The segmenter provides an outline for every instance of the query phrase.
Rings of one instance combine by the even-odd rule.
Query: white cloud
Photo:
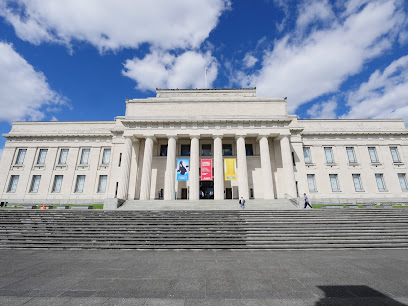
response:
[[[218,71],[218,63],[216,59],[212,57],[210,51],[205,54],[193,51],[188,51],[178,56],[173,55],[173,54],[155,49],[149,54],[142,59],[135,58],[131,60],[127,60],[124,65],[125,70],[122,70],[122,74],[136,81],[137,85],[136,88],[142,90],[153,90],[156,88],[203,88],[205,81],[205,69],[207,66],[207,87],[212,87],[212,84],[216,78]]]
[[[315,103],[311,108],[307,110],[307,114],[312,118],[325,119],[335,119],[336,117],[337,102],[333,99],[329,100],[331,101],[319,103]]]
[[[300,38],[296,35],[299,31],[294,32],[275,42],[273,50],[265,52],[262,62],[262,69],[254,75],[246,75],[241,72],[236,73],[237,79],[241,86],[256,86],[258,94],[262,96],[284,97],[288,96],[288,110],[293,113],[298,106],[314,99],[324,94],[336,92],[341,84],[349,77],[358,73],[362,70],[366,62],[388,50],[395,40],[396,33],[401,27],[404,17],[393,0],[386,1],[371,1],[360,9],[361,1],[354,5],[346,18],[339,17],[329,26],[325,25],[322,29],[314,30]]]
[[[44,106],[49,105],[61,105],[66,103],[66,99],[55,92],[51,89],[45,77],[42,73],[37,71],[22,57],[14,50],[11,44],[0,42],[0,121],[4,121],[11,122],[17,120],[40,120],[44,118],[46,114],[40,109]]]
[[[123,48],[136,48],[143,43],[148,43],[164,49],[198,47],[208,36],[211,30],[215,27],[222,12],[230,7],[229,0],[171,0],[155,0],[145,1],[123,0],[119,2],[110,0],[72,0],[66,1],[44,0],[0,0],[0,13],[14,28],[18,37],[34,44],[39,44],[43,42],[50,42],[64,44],[68,46],[75,40],[88,42],[96,47],[101,51]]]
[[[301,4],[299,8],[299,16],[296,21],[296,25],[298,30],[303,30],[311,24],[318,22],[324,22],[331,21],[335,20],[335,17],[331,7],[327,0],[321,1],[323,0],[314,0],[312,1],[307,1]]]
[[[348,101],[347,105],[350,106],[349,112],[342,117],[345,118],[404,118],[408,123],[408,54],[394,61],[382,71],[377,70],[370,76],[368,81],[360,85],[359,89],[348,94]]]
[[[248,68],[252,68],[258,61],[258,59],[254,57],[254,56],[249,53],[246,53],[244,59],[243,58],[244,65]]]

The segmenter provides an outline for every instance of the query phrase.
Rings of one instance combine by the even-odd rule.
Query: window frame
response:
[[[387,188],[384,177],[384,174],[382,173],[375,173],[375,177],[377,186],[378,192],[386,192],[388,191]],[[383,186],[383,190],[380,190],[380,187],[378,183],[378,178],[381,178],[381,181]]]
[[[181,144],[180,147],[180,156],[191,156],[191,145],[189,144]],[[188,147],[188,154],[184,154],[187,147]]]
[[[67,165],[68,157],[70,149],[68,148],[61,148],[59,154],[58,161],[57,165],[61,166],[65,166]],[[65,156],[65,160],[63,161],[62,159],[64,151],[65,152],[66,152]]]
[[[97,189],[97,193],[106,193],[106,189],[108,182],[108,175],[104,174],[100,174],[102,175],[99,175],[99,177]],[[104,189],[105,190],[101,191],[101,187],[102,177],[104,177],[105,178]]]
[[[79,161],[79,165],[81,166],[85,166],[89,165],[90,154],[91,152],[91,148],[82,148],[81,151],[81,153]],[[84,163],[83,164],[84,152],[88,152],[86,159],[86,162]]]
[[[399,153],[398,147],[396,146],[390,146],[389,149],[390,147],[391,158],[392,156],[393,163],[402,163],[401,157]],[[394,159],[393,149],[395,149],[395,153],[397,158],[397,160]]]
[[[60,193],[62,188],[63,176],[64,175],[54,175],[54,179],[51,191],[51,193]],[[57,177],[61,177],[61,183],[60,181],[58,192],[56,189]]]
[[[102,153],[101,164],[102,166],[106,166],[110,165],[110,163],[112,158],[111,154],[112,156],[112,149],[110,148],[102,148]],[[109,159],[106,163],[105,157],[107,153],[105,152],[109,152]]]
[[[16,165],[20,166],[24,165],[24,162],[27,151],[27,148],[19,148],[17,151],[16,159],[14,165]],[[19,160],[21,159],[20,154],[22,154],[22,158],[21,163]],[[23,153],[24,151],[24,155]]]
[[[357,164],[358,162],[355,150],[355,147],[353,146],[346,146],[346,152],[348,159],[349,164]],[[350,160],[350,151],[353,159],[354,160]]]
[[[307,174],[307,180],[309,192],[317,192],[317,187],[316,183],[315,174]],[[313,183],[314,190],[310,189],[310,184],[309,177],[310,177]]]
[[[233,156],[233,145],[230,143],[223,143],[222,146],[222,152],[223,156]],[[230,154],[225,154],[227,150],[229,150]],[[228,145],[228,148],[227,147]]]
[[[327,146],[323,147],[324,149],[324,150],[326,162],[326,164],[336,164],[334,157],[333,148],[332,146]],[[331,161],[328,160],[328,157],[327,152],[330,152],[331,157]]]
[[[211,144],[207,144],[203,143],[205,144],[201,144],[201,156],[212,156],[212,146]],[[204,146],[209,146],[209,154],[204,154],[205,152],[205,150],[208,150],[208,149],[205,149],[204,150]]]
[[[74,193],[84,193],[84,191],[86,175],[77,175],[75,185]],[[82,188],[83,189],[79,190],[79,181],[80,177],[82,178],[83,176]]]
[[[304,160],[305,164],[313,164],[313,161],[311,153],[311,147],[309,146],[303,146],[303,150]],[[307,159],[306,161],[306,157],[305,152],[308,151],[309,158],[309,162]]]
[[[404,192],[408,191],[408,184],[406,176],[406,173],[397,173],[397,175],[400,185],[402,191]],[[401,180],[400,175],[403,176],[403,180],[405,185],[405,190],[401,183]]]
[[[41,165],[39,166],[45,165],[46,158],[48,153],[48,149],[46,148],[40,148],[38,152],[37,160],[36,161],[36,165]],[[39,159],[42,159],[42,152],[45,152],[44,156],[43,161]]]
[[[366,148],[368,148],[369,158],[370,156],[370,161],[372,164],[376,164],[380,163],[377,151],[377,148],[374,146],[370,146]],[[373,152],[374,156],[375,156],[376,160],[373,161],[371,152]]]
[[[357,173],[353,173],[352,176],[353,183],[355,192],[364,192],[364,188],[362,183],[361,174]],[[356,182],[355,180],[355,176],[357,176],[359,185],[360,187],[360,189],[358,190],[355,183]]]
[[[333,192],[341,192],[341,190],[339,182],[338,174],[329,174],[329,179],[332,191]],[[332,182],[332,178],[333,176],[336,180],[337,190],[335,190],[334,191]]]
[[[7,189],[7,193],[16,193],[17,188],[19,180],[19,176],[21,175],[11,175],[9,181],[9,183]],[[13,190],[12,187],[14,184],[14,179],[16,179],[15,186],[15,187]]]
[[[40,185],[41,179],[41,175],[33,175],[31,181],[30,187],[29,189],[29,193],[38,193],[38,192]],[[37,180],[38,178],[38,184],[37,182],[36,178]]]

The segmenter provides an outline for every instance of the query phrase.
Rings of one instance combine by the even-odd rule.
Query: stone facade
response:
[[[160,198],[169,200],[185,198],[195,200],[204,197],[220,200],[227,198],[277,199],[307,193],[313,198],[363,198],[407,198],[408,133],[402,120],[298,120],[296,116],[287,114],[287,100],[282,98],[276,99],[257,97],[255,89],[206,89],[202,90],[157,90],[157,96],[153,98],[126,100],[126,115],[117,117],[115,121],[99,122],[14,122],[10,133],[4,135],[7,139],[0,165],[1,201],[12,203],[102,203],[106,198],[150,200]],[[213,181],[205,183],[200,182],[200,158],[213,158]],[[176,181],[176,162],[177,158],[188,158],[190,162],[190,177],[188,181]],[[224,158],[237,158],[237,181],[224,180]]]

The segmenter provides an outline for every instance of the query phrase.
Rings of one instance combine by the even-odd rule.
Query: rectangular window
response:
[[[399,163],[401,162],[397,147],[390,147],[390,150],[392,157],[394,163]]]
[[[361,178],[360,174],[352,174],[353,181],[355,189],[355,191],[363,191],[362,183],[361,182]]]
[[[223,144],[222,147],[223,152],[223,156],[231,156],[233,155],[232,148],[232,144]]]
[[[60,165],[66,165],[67,161],[67,160],[69,149],[61,149],[59,158],[58,163]]]
[[[82,149],[81,157],[80,162],[81,165],[87,165],[89,160],[90,150],[89,148],[85,149]]]
[[[25,157],[27,149],[19,149],[16,161],[16,165],[22,165],[24,162]]]
[[[354,147],[346,147],[347,154],[349,162],[350,163],[357,163],[356,155],[355,154]]]
[[[181,156],[190,156],[190,145],[186,144],[182,145],[181,146]]]
[[[246,156],[251,156],[255,155],[253,153],[253,145],[251,144],[245,144],[246,154]]]
[[[44,165],[45,163],[46,157],[48,150],[49,149],[40,149],[37,160],[37,164],[40,165]]]
[[[316,187],[315,178],[315,174],[307,174],[307,179],[308,183],[309,191],[313,192],[317,191]]]
[[[310,164],[312,163],[312,159],[311,154],[310,147],[303,147],[304,159],[304,160],[306,164]]]
[[[383,174],[375,174],[375,176],[377,184],[378,190],[381,192],[387,191],[386,188],[386,187],[384,179]]]
[[[368,147],[368,149],[370,157],[371,163],[378,163],[379,161],[378,156],[376,150],[376,148],[374,147]]]
[[[211,156],[211,144],[203,144],[202,147],[202,152],[201,152],[202,154],[200,155],[205,156]]]
[[[331,174],[329,175],[332,191],[334,192],[338,192],[340,191],[338,179],[338,175],[336,174]]]
[[[9,184],[7,191],[7,192],[11,193],[15,193],[16,191],[17,186],[19,179],[19,175],[11,175],[10,181]]]
[[[77,178],[75,188],[75,193],[82,193],[84,189],[85,175],[78,175]]]
[[[118,167],[121,167],[122,153],[120,153],[119,158]]]
[[[106,189],[107,181],[107,175],[101,175],[99,176],[98,193],[105,193]]]
[[[62,183],[63,179],[63,175],[55,175],[54,180],[54,181],[52,189],[52,193],[59,193],[61,190]]]
[[[102,164],[104,165],[108,165],[110,163],[111,149],[109,148],[105,148],[103,151]]]
[[[160,156],[167,156],[167,149],[168,145],[161,145],[160,148]]]
[[[408,191],[408,188],[406,178],[406,174],[404,173],[398,173],[398,177],[402,191]]]
[[[31,184],[29,192],[33,193],[37,193],[39,188],[41,177],[40,175],[33,175]]]
[[[326,163],[330,164],[334,164],[334,159],[333,154],[332,147],[324,147],[325,154],[326,158]]]

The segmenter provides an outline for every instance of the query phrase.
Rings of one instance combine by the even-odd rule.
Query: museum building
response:
[[[111,121],[53,122],[13,122],[10,133],[2,135],[7,138],[0,164],[1,201],[12,203],[48,203],[57,204],[80,203],[102,203],[105,199],[130,200],[165,200],[234,199],[240,197],[247,199],[278,199],[301,196],[305,192],[313,199],[337,198],[342,199],[407,198],[408,131],[402,119],[361,119],[300,120],[294,115],[288,115],[286,98],[271,98],[257,97],[255,88],[239,89],[157,89],[155,98],[126,100],[126,114]]]

